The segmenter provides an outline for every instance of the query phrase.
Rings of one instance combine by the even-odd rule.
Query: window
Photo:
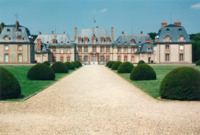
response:
[[[122,48],[118,47],[118,53],[121,53],[121,49]]]
[[[168,29],[167,27],[166,31],[170,31],[169,27]]]
[[[131,61],[134,62],[134,56],[132,56]]]
[[[106,58],[107,63],[109,60],[110,60],[108,55]]]
[[[5,47],[5,50],[9,50],[9,49],[8,45],[3,46]]]
[[[93,52],[96,52],[96,46],[91,47],[93,48]]]
[[[151,46],[147,46],[147,51],[151,51]]]
[[[57,57],[53,56],[53,62],[56,62],[56,58]]]
[[[82,47],[80,45],[78,48],[78,52],[82,52]]]
[[[67,51],[67,53],[70,53],[70,48],[68,46]]]
[[[22,36],[18,36],[17,39],[18,40],[23,40],[23,37]]]
[[[181,27],[180,29],[179,27],[178,31],[182,31]]]
[[[7,29],[7,32],[10,32],[10,29]]]
[[[180,45],[180,50],[184,50],[184,46],[182,45]]]
[[[165,45],[165,49],[168,50],[169,50],[169,45]]]
[[[18,50],[22,50],[22,45],[18,45]]]
[[[170,41],[171,39],[172,38],[168,35],[164,37],[165,42],[166,41]]]
[[[63,53],[63,48],[60,48],[61,53]]]
[[[108,54],[110,51],[110,47],[108,45],[106,51]]]
[[[124,61],[127,62],[127,56],[124,56]]]
[[[131,45],[135,45],[135,40],[133,38],[131,41]]]
[[[56,41],[58,40],[54,39],[52,40],[53,44],[56,44],[58,42]]]
[[[64,62],[63,57],[60,57],[60,61],[63,62]]]
[[[80,40],[79,38],[78,43],[81,44],[82,42],[81,38]]]
[[[10,40],[9,36],[5,35],[7,36],[4,36],[4,40]]]
[[[82,60],[82,57],[80,56],[79,55],[78,59],[81,63]]]
[[[94,36],[92,40],[93,42],[94,45],[96,42],[96,38]]]
[[[84,56],[84,62],[87,62],[88,60],[88,56]]]
[[[8,62],[8,54],[4,54],[4,61],[7,62]]]
[[[169,54],[166,54],[165,57],[165,61],[168,62],[169,60]]]
[[[185,40],[184,36],[181,36],[177,39],[180,41],[184,41]]]
[[[86,45],[88,43],[88,39],[85,39],[84,42]]]
[[[56,48],[54,46],[53,50],[54,54],[56,52]]]
[[[101,53],[105,52],[104,51],[104,47],[102,45],[101,47]]]
[[[88,52],[88,47],[86,46],[84,46],[84,52]]]
[[[121,56],[118,56],[118,61],[121,61]]]
[[[101,62],[104,62],[104,56],[101,56]]]
[[[127,48],[125,46],[124,51],[124,53],[127,53]]]
[[[185,60],[183,58],[183,54],[180,54],[179,59],[181,61]]]
[[[22,62],[22,54],[18,54],[18,62]]]
[[[135,48],[132,48],[132,53],[136,52],[135,51]]]
[[[70,62],[70,57],[67,57],[67,62]]]

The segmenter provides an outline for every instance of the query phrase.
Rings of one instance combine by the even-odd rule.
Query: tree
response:
[[[157,33],[153,32],[151,32],[147,34],[151,37],[151,38],[154,42],[156,35],[157,37]]]
[[[195,62],[200,59],[200,33],[196,33],[198,34],[191,34],[189,35],[191,40],[192,40],[192,58],[193,62]]]

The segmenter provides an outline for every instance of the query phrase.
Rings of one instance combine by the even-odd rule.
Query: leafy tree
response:
[[[37,37],[38,35],[31,35],[33,38],[33,42]]]
[[[151,32],[147,34],[151,37],[151,38],[154,42],[156,35],[157,37],[157,33],[153,32]]]
[[[195,62],[200,59],[200,33],[196,33],[198,34],[191,34],[189,35],[191,40],[192,40],[192,58],[193,62]]]

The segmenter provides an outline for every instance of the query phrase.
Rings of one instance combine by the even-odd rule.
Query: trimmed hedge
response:
[[[108,61],[106,64],[107,68],[108,67],[111,61]]]
[[[197,62],[196,60],[196,65],[199,66],[200,66],[200,60],[198,60]]]
[[[76,61],[76,62],[79,66],[80,68],[82,65],[82,63],[80,61]]]
[[[79,64],[76,62],[72,62],[74,66],[74,68],[79,68]]]
[[[153,68],[150,66],[146,64],[139,64],[139,65],[135,67],[132,71],[130,75],[130,79],[133,80],[156,80],[156,74]]]
[[[130,73],[134,67],[135,66],[131,63],[129,62],[125,62],[121,64],[118,69],[118,73]]]
[[[64,63],[60,62],[55,62],[51,67],[55,73],[68,73],[68,68]]]
[[[30,80],[55,80],[55,74],[53,70],[48,66],[45,64],[37,64],[32,67],[30,69],[27,74],[27,78]]]
[[[162,98],[180,100],[200,100],[200,72],[197,70],[193,68],[189,67],[180,67],[173,70],[166,75],[162,81],[160,87],[160,95]]]
[[[47,64],[45,65],[50,66],[50,62],[46,61],[42,64]]]
[[[116,61],[111,61],[108,66],[110,68],[112,68],[112,66],[115,62]]]
[[[146,63],[142,60],[140,60],[137,65],[141,64],[145,64]]]
[[[66,65],[69,70],[74,70],[74,67],[72,63],[70,62],[65,62],[64,64]]]
[[[122,63],[123,62],[118,61],[116,62],[112,65],[112,70],[117,70]]]
[[[4,99],[2,100],[6,99],[19,98],[21,95],[21,89],[20,85],[18,81],[13,74],[6,69],[1,67],[0,68],[0,99]]]

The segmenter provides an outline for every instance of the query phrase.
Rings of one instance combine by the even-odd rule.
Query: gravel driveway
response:
[[[158,101],[152,98],[140,90],[105,67],[97,65],[90,66],[86,66],[69,75],[45,90],[23,102],[0,102],[0,134],[26,135],[47,134],[57,135],[58,134],[101,134],[105,135],[116,134],[128,134],[132,135],[145,134],[149,135],[168,134],[172,135],[181,134],[195,135],[200,134],[200,102],[161,101]]]

